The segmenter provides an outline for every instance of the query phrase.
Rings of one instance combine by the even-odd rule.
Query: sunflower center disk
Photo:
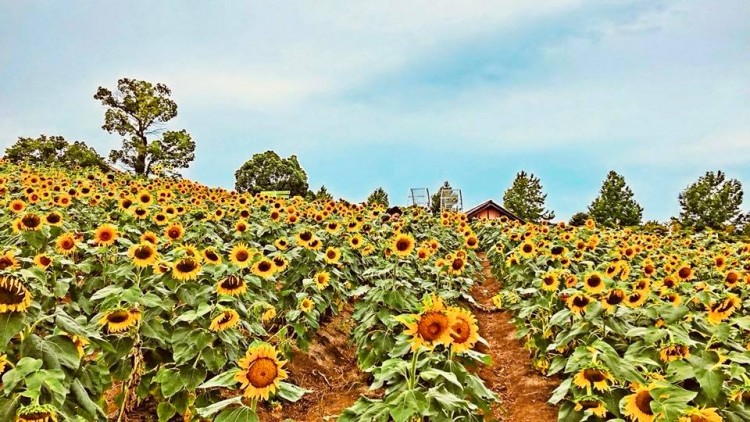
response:
[[[256,388],[263,388],[273,384],[278,374],[278,370],[275,362],[268,358],[258,358],[247,371],[247,380]]]

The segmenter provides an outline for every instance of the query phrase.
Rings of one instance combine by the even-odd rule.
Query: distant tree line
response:
[[[179,177],[178,171],[189,167],[195,157],[195,142],[186,130],[165,130],[165,125],[177,116],[177,104],[171,97],[171,90],[164,84],[125,78],[121,78],[114,91],[100,86],[94,96],[105,108],[103,130],[121,136],[121,147],[110,152],[107,160],[82,141],[68,142],[63,136],[43,134],[36,138],[19,137],[16,143],[6,149],[4,158],[10,162],[74,168],[94,167],[106,172],[115,170],[119,166],[132,173],[146,177]],[[743,194],[741,182],[730,179],[721,171],[709,171],[679,193],[680,215],[671,221],[691,230],[700,231],[707,229],[742,232],[750,237],[750,213],[741,213]],[[311,200],[328,201],[334,199],[323,184],[316,193],[310,189],[307,175],[295,155],[284,159],[272,150],[253,155],[235,173],[235,190],[255,194],[265,191],[288,191],[291,196],[301,196]],[[633,192],[620,174],[610,170],[603,182],[598,195],[586,210],[574,214],[568,222],[573,226],[584,225],[588,218],[605,227],[627,227],[641,225],[643,209],[635,199]],[[503,206],[524,220],[536,223],[553,220],[556,214],[546,207],[546,198],[540,178],[521,170],[503,196]],[[455,209],[460,197],[446,180],[430,198],[430,210],[436,214],[445,209]],[[367,197],[367,204],[389,207],[388,193],[380,186]]]

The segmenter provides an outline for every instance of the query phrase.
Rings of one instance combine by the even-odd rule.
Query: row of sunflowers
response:
[[[352,305],[357,326],[352,336],[361,370],[371,373],[372,389],[380,392],[378,399],[364,397],[340,415],[342,420],[409,420],[418,416],[436,420],[480,420],[496,397],[464,364],[487,361],[487,357],[473,350],[479,339],[476,321],[465,305],[471,301],[468,291],[478,267],[475,251],[479,242],[463,216],[449,213],[436,218],[417,208],[396,213],[343,201],[307,202],[301,198],[281,199],[211,188],[187,180],[135,178],[126,174],[27,167],[0,162],[0,328],[0,421],[120,420],[146,400],[156,404],[153,420],[258,420],[258,406],[282,407],[309,392],[293,383],[289,373],[294,348],[305,349],[322,322]]]
[[[534,366],[547,375],[560,377],[561,383],[549,402],[560,405],[559,421],[600,420],[707,422],[750,420],[750,311],[748,288],[750,284],[750,244],[721,242],[715,234],[684,235],[678,231],[660,234],[628,229],[618,230],[599,228],[590,219],[584,226],[524,224],[504,221],[478,222],[475,229],[492,265],[492,270],[503,283],[502,291],[492,299],[495,305],[512,313],[517,324],[518,334],[532,354]]]

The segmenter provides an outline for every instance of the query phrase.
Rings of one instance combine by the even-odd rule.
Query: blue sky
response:
[[[409,187],[437,188],[445,179],[463,190],[466,208],[489,198],[499,200],[518,170],[531,171],[543,180],[549,206],[563,219],[586,207],[596,195],[606,173],[612,169],[624,175],[644,208],[644,218],[664,220],[678,213],[677,193],[707,170],[721,169],[743,182],[750,197],[750,5],[745,1],[501,1],[329,1],[115,2],[75,1],[24,2],[0,0],[0,149],[9,146],[19,135],[60,134],[71,140],[84,140],[105,156],[120,140],[102,130],[103,109],[92,97],[98,85],[113,87],[120,76],[167,83],[179,107],[179,115],[167,128],[186,128],[197,142],[196,160],[184,175],[212,186],[233,187],[235,170],[254,153],[272,149],[283,155],[297,154],[315,190],[323,183],[334,195],[360,202],[375,188],[383,185],[394,203],[406,203]]]

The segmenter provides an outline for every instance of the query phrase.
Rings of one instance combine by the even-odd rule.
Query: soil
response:
[[[289,420],[305,422],[335,421],[337,416],[345,409],[350,406],[363,394],[374,398],[378,393],[369,391],[368,374],[359,371],[356,360],[356,348],[349,340],[354,324],[351,314],[351,307],[347,306],[341,313],[322,325],[306,352],[296,350],[286,367],[289,377],[287,381],[311,391],[296,403],[285,403],[282,408],[274,412],[268,409],[260,409],[259,414],[261,421],[275,422]]]
[[[522,343],[515,338],[515,329],[509,313],[492,311],[493,307],[491,299],[501,288],[500,284],[490,271],[488,262],[482,255],[485,279],[474,285],[471,293],[475,300],[487,310],[474,309],[474,313],[478,321],[480,334],[488,343],[489,347],[481,345],[476,349],[492,357],[492,365],[479,368],[478,373],[488,387],[500,396],[502,402],[494,407],[492,417],[501,421],[515,421],[552,422],[557,421],[558,409],[546,403],[559,383],[556,379],[545,377],[532,367],[529,352],[522,347]]]

